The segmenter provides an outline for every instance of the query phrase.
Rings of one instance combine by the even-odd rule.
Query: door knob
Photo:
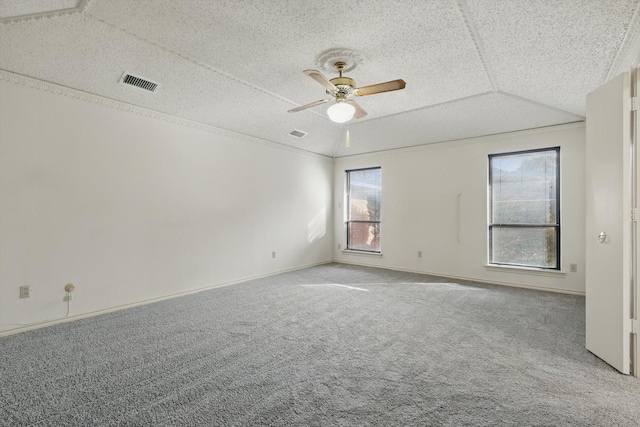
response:
[[[607,235],[605,232],[600,232],[597,238],[600,243],[605,243],[605,240],[606,242],[608,236]]]

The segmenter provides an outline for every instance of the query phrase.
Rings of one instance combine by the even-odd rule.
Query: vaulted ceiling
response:
[[[337,157],[585,120],[585,95],[624,70],[620,62],[640,34],[639,0],[325,0],[321,2],[301,0],[196,0],[186,1],[164,0],[0,0],[0,69],[158,111],[246,135],[324,155]],[[326,118],[327,103],[298,113],[287,113],[291,109],[326,97],[324,88],[301,71],[316,68],[330,78],[337,76],[325,63],[328,50],[348,57],[356,67],[347,74],[361,86],[402,78],[407,89],[357,98],[369,115],[340,125]],[[160,83],[154,94],[119,83],[125,71]],[[303,139],[288,135],[294,129],[308,133]],[[349,130],[351,147],[345,147],[345,131]]]

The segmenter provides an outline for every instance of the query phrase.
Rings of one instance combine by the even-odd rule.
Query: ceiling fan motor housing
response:
[[[330,82],[334,84],[338,89],[338,93],[342,93],[348,96],[353,95],[356,85],[354,80],[348,77],[337,77],[330,80]],[[328,91],[327,92],[328,94],[332,94]]]

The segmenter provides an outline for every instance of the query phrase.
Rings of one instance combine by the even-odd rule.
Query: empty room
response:
[[[0,0],[0,426],[253,426],[640,426],[640,365],[637,207],[639,193],[637,101],[640,55],[640,0],[432,0],[428,1],[88,0]]]

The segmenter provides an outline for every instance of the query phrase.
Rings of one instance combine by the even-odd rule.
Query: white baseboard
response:
[[[118,306],[81,314],[67,317],[59,318],[28,324],[20,325],[10,329],[0,331],[0,337],[6,336],[63,323],[96,316],[139,306],[153,303],[184,296],[226,286],[242,283],[253,280],[276,275],[308,268],[332,263],[334,261],[327,261],[318,263],[307,265],[249,277],[232,281],[215,284],[193,290],[181,292],[177,293]]]
[[[519,288],[540,291],[573,295],[581,296],[585,296],[585,292],[554,288],[550,288],[537,286],[518,284],[509,282],[493,281],[469,277],[444,274],[435,272],[423,271],[407,269],[387,267],[362,263],[348,262],[335,260],[332,262],[342,264],[362,266],[397,271],[420,274],[424,274],[452,279],[462,280],[488,284]]]

